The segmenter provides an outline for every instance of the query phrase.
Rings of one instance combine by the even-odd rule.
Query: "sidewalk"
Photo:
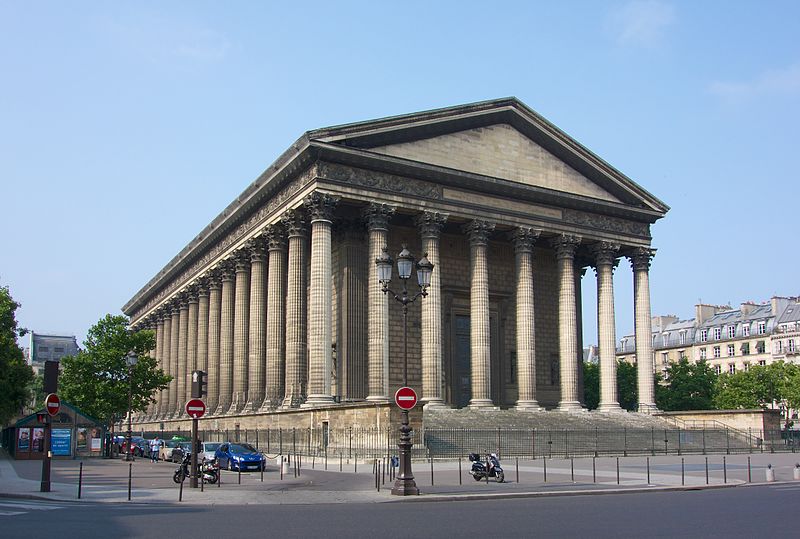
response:
[[[380,492],[376,490],[373,462],[329,461],[327,471],[322,461],[303,461],[299,478],[291,470],[281,479],[277,466],[269,466],[262,476],[257,471],[242,474],[223,471],[221,485],[205,485],[204,491],[189,488],[189,481],[184,482],[181,503],[197,505],[363,503],[473,499],[601,494],[665,490],[733,487],[748,483],[747,460],[750,456],[750,478],[752,483],[765,482],[767,464],[772,464],[776,481],[793,481],[793,467],[800,455],[785,454],[727,455],[723,463],[723,455],[693,455],[682,457],[671,456],[649,457],[649,482],[647,457],[619,457],[619,479],[617,478],[617,458],[530,460],[507,459],[503,461],[506,483],[476,482],[468,475],[469,463],[463,459],[460,474],[458,461],[434,462],[433,481],[429,461],[415,461],[413,465],[415,479],[421,495],[417,497],[391,497],[391,481],[384,475]],[[0,451],[0,496],[67,501],[80,501],[113,503],[128,502],[128,474],[131,473],[131,502],[151,504],[179,504],[180,487],[171,480],[177,464],[138,459],[131,464],[119,459],[53,460],[51,468],[51,493],[40,493],[41,461],[15,461]],[[77,499],[79,468],[83,461],[82,498]],[[706,458],[708,458],[708,479],[706,479]]]

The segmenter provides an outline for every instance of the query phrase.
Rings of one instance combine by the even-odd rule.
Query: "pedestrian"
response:
[[[159,455],[161,443],[157,435],[150,443],[150,450],[151,462],[159,462]]]

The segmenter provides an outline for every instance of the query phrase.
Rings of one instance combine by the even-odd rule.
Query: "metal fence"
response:
[[[566,430],[548,430],[512,428],[478,429],[455,428],[445,429],[430,429],[413,432],[413,458],[453,459],[466,457],[470,452],[484,453],[495,452],[502,457],[547,458],[565,458],[587,456],[669,455],[718,453],[723,454],[796,451],[795,439],[782,439],[782,431],[738,430],[721,428],[711,429],[676,429]],[[232,441],[249,443],[268,455],[289,454],[352,460],[372,459],[397,454],[398,431],[394,428],[353,428],[339,429],[281,428],[259,429],[202,430],[198,434],[203,441]],[[163,439],[178,435],[188,437],[187,431],[156,431],[142,433],[147,439],[157,435]]]

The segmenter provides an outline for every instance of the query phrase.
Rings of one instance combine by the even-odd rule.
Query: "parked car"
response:
[[[215,455],[219,460],[220,467],[225,467],[229,470],[236,470],[240,471],[253,470],[260,470],[266,468],[266,457],[250,444],[246,443],[241,443],[225,442],[216,451]]]
[[[204,459],[208,460],[212,459],[216,457],[216,451],[219,447],[223,445],[222,442],[202,442],[201,447],[200,460]]]
[[[131,436],[131,452],[133,456],[138,456],[140,457],[149,456],[150,452],[149,442],[140,436]],[[120,448],[121,454],[127,454],[127,437],[122,437]]]
[[[167,461],[174,461],[173,454],[174,450],[179,447],[180,442],[176,440],[164,440],[161,447],[160,452],[160,459]]]
[[[178,447],[174,448],[171,456],[171,460],[177,463],[182,461],[184,456],[190,453],[191,449],[191,442],[185,441],[178,441]]]

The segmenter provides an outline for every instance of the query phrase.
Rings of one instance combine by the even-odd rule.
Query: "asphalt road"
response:
[[[722,537],[797,536],[797,524],[793,516],[800,498],[800,485],[780,484],[697,491],[669,492],[450,502],[397,502],[373,504],[348,504],[190,507],[177,505],[79,504],[0,499],[0,529],[3,537],[165,537],[176,538],[235,537],[404,538],[455,537],[459,538],[570,537],[613,538],[632,537]]]

